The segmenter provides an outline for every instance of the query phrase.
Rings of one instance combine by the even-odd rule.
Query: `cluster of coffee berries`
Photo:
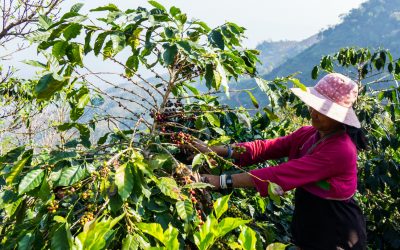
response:
[[[183,177],[184,179],[185,184],[189,184],[193,183],[193,181],[190,176],[185,176]]]
[[[171,136],[171,142],[175,144],[182,145],[193,142],[192,141],[192,137],[188,134],[184,133],[181,131],[179,133],[173,134]]]
[[[86,200],[90,198],[92,194],[92,191],[88,190],[89,191],[86,191],[81,194],[81,198],[84,200]]]
[[[202,211],[199,209],[196,210],[198,221],[199,219],[199,224],[200,226],[204,224],[203,218],[202,215]]]
[[[96,208],[95,204],[91,203],[90,203],[86,205],[86,210],[91,211],[95,211],[96,209]]]
[[[250,217],[241,211],[237,206],[233,205],[229,206],[229,207],[227,211],[227,215],[229,215],[231,217],[238,217],[246,219],[250,219]]]
[[[191,200],[193,204],[197,204],[198,201],[197,200],[195,196],[196,194],[195,190],[191,189],[189,191]]]
[[[94,216],[92,212],[85,212],[85,214],[81,217],[80,221],[81,225],[85,225],[88,222],[94,219]]]
[[[110,168],[107,166],[106,166],[101,169],[99,171],[100,176],[103,178],[107,177],[110,171]],[[118,162],[117,160],[116,162]]]
[[[233,149],[233,151],[239,154],[242,154],[246,152],[246,148],[243,146],[235,146],[231,149]]]
[[[47,209],[50,213],[55,213],[59,207],[58,202],[59,201],[53,200],[49,202]]]

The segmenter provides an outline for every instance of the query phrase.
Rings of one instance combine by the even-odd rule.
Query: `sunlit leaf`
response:
[[[34,189],[39,186],[42,182],[44,176],[44,172],[43,169],[37,169],[29,172],[25,175],[19,184],[18,189],[19,194],[22,194],[30,191]]]
[[[251,250],[256,249],[256,243],[257,239],[256,238],[256,234],[251,228],[246,226],[242,226],[241,228],[241,232],[239,236],[238,241],[244,250]]]
[[[26,151],[22,154],[22,155],[20,160],[13,165],[10,172],[6,178],[6,181],[8,185],[12,184],[25,166],[25,165],[30,164],[33,154],[33,150],[31,149]]]
[[[255,108],[259,108],[259,105],[256,99],[253,94],[249,91],[246,91],[246,94],[247,92]]]
[[[60,178],[58,182],[58,185],[61,186],[67,186],[72,185],[77,182],[84,178],[86,174],[86,169],[84,164],[81,164],[75,163],[70,167],[66,168],[62,170]]]
[[[121,165],[117,168],[115,176],[115,184],[117,185],[118,189],[118,193],[124,202],[128,197],[129,197],[132,191],[133,187],[133,177],[131,169],[132,166],[130,162],[125,164]]]
[[[228,202],[230,198],[230,195],[227,195],[220,198],[219,198],[214,202],[213,207],[214,213],[217,219],[218,219],[227,211],[228,207]]]

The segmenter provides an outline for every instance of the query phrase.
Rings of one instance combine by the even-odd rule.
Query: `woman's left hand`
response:
[[[202,182],[208,183],[214,186],[214,189],[220,189],[220,176],[214,175],[203,174],[202,176],[201,174],[201,178]]]

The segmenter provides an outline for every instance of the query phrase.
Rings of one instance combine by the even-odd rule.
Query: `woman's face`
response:
[[[310,107],[309,108],[309,112],[311,117],[312,125],[315,128],[319,131],[331,131],[336,129],[340,127],[341,125],[341,123],[326,116],[320,113],[314,109]]]

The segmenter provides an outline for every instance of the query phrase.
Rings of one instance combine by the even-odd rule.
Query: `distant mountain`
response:
[[[314,35],[302,41],[265,41],[256,46],[256,49],[260,51],[259,58],[263,64],[258,67],[259,74],[266,74],[270,72],[275,68],[276,68],[289,59],[296,56],[303,51],[312,45],[318,42],[318,35]]]
[[[315,82],[311,78],[311,71],[313,67],[319,63],[322,56],[331,54],[337,52],[340,48],[347,47],[367,47],[372,49],[381,48],[389,49],[395,59],[400,56],[400,0],[369,0],[356,9],[352,9],[349,14],[342,17],[342,22],[321,32],[314,36],[315,42],[308,47],[304,46],[302,51],[300,46],[298,50],[286,50],[284,62],[278,65],[268,72],[271,65],[268,64],[268,55],[266,59],[265,69],[268,73],[262,74],[263,79],[273,79],[280,76],[286,76],[295,72],[300,72],[297,76],[304,84],[310,86]],[[231,100],[225,101],[230,105],[234,106],[241,105],[245,107],[252,107],[251,102],[246,93],[232,95]],[[234,88],[244,89],[257,87],[255,80],[247,79],[234,84]],[[272,46],[261,46],[261,59],[264,60],[262,56],[271,53],[270,58],[279,57],[279,54],[273,54],[273,51],[280,51]],[[265,95],[259,90],[255,90],[254,94],[259,100],[261,104],[265,103]],[[270,53],[263,49],[271,49]],[[272,43],[267,41],[266,45],[270,45]],[[262,73],[264,71],[258,70]]]
[[[319,41],[284,63],[274,69],[269,73],[263,76],[267,79],[287,75],[296,71],[302,72],[298,77],[306,83],[310,81],[311,70],[319,61],[321,56],[331,54],[338,51],[340,48],[356,46],[360,47],[377,48],[382,47],[390,50],[395,57],[400,55],[400,0],[371,0],[362,4],[360,8],[351,10],[349,14],[344,17],[341,23],[318,34]]]

